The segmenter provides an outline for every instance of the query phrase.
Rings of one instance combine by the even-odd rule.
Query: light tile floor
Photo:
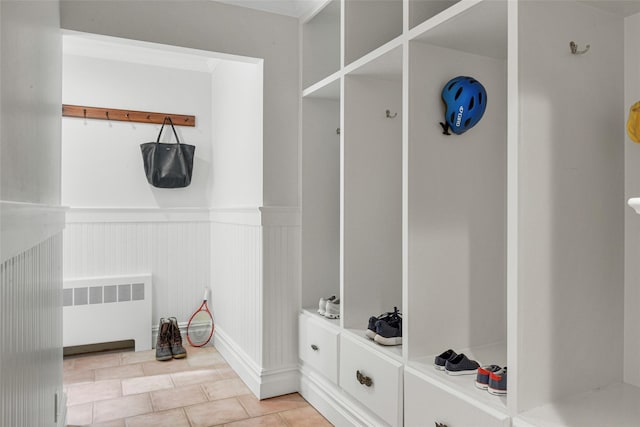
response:
[[[155,351],[112,353],[64,358],[64,387],[67,394],[67,426],[124,427],[202,427],[216,426],[245,427],[264,426],[315,427],[332,426],[297,393],[259,401],[249,390],[213,346],[198,348],[187,346],[188,358],[163,362],[155,361]]]

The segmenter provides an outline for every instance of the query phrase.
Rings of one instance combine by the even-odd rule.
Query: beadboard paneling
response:
[[[298,342],[297,320],[299,303],[300,257],[300,226],[263,226],[264,274],[264,296],[263,335],[265,343],[265,347],[263,355],[263,366],[266,370],[296,367],[298,362]]]
[[[168,216],[163,221],[156,215],[146,221],[140,217],[140,212],[129,212],[111,220],[116,222],[100,222],[99,218],[104,217],[104,211],[97,209],[93,218],[88,209],[82,209],[82,218],[76,218],[67,224],[64,234],[64,278],[92,277],[152,273],[153,293],[152,315],[155,323],[160,317],[176,316],[179,322],[185,322],[201,301],[204,288],[210,286],[210,259],[209,220],[197,221],[192,218],[182,218],[178,215]],[[70,217],[75,217],[73,208]],[[132,218],[127,222],[126,216]]]
[[[210,303],[216,325],[225,331],[227,335],[257,366],[261,366],[262,342],[262,295],[263,291],[262,280],[262,239],[261,226],[211,222],[211,266],[213,290]],[[265,311],[275,309],[271,307],[265,307]]]
[[[0,426],[54,426],[55,396],[58,392],[58,402],[63,402],[62,386],[62,234],[58,233],[35,246],[5,261],[0,264],[0,364]]]

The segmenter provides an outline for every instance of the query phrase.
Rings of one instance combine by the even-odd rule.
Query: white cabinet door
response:
[[[310,316],[302,314],[300,317],[299,332],[300,330],[299,343],[299,356],[302,361],[313,368],[333,382],[337,384],[338,380],[338,349],[339,331],[331,325],[326,325],[323,319],[314,319]]]
[[[511,424],[509,416],[488,412],[460,398],[414,374],[405,371],[404,387],[405,427],[433,427],[437,425],[449,427],[509,427]]]
[[[395,426],[402,426],[402,381],[403,365],[377,351],[373,348],[359,341],[357,337],[351,337],[343,333],[340,339],[340,386],[347,392],[390,425]]]

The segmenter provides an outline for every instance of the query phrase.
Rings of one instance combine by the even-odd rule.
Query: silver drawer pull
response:
[[[312,343],[311,348],[314,351],[318,351],[319,349],[319,347],[317,345],[313,344]]]
[[[366,386],[367,387],[371,387],[373,383],[371,378],[363,374],[358,370],[356,373],[356,377],[359,383]]]

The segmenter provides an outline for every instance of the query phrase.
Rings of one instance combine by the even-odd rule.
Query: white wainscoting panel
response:
[[[262,274],[262,239],[260,226],[212,222],[211,227],[211,269],[213,286],[210,304],[216,325],[232,343],[230,347],[239,349],[245,354],[238,356],[259,370],[253,374],[260,376],[262,346]]]
[[[58,233],[29,249],[3,261],[0,265],[0,377],[0,426],[39,426],[64,425],[65,401],[62,391],[62,234]]]
[[[297,369],[298,359],[298,333],[297,328],[298,322],[299,290],[300,270],[299,266],[300,248],[300,226],[263,226],[264,274],[264,297],[263,336],[266,344],[263,355],[263,369],[268,370]]]
[[[271,208],[261,207],[260,209],[212,210],[212,233],[211,242],[213,295],[212,302],[218,335],[215,340],[218,348],[258,397],[265,398],[296,391],[298,387],[297,350],[297,309],[299,305],[298,289],[300,270],[299,252],[300,238],[299,210],[290,208]]]
[[[152,316],[155,325],[161,317],[176,316],[179,322],[186,322],[202,300],[203,289],[210,286],[210,228],[207,210],[201,210],[199,215],[189,212],[176,212],[171,210],[127,209],[72,209],[67,216],[67,226],[64,233],[64,275],[66,279],[85,277],[131,275],[152,272],[153,293]]]

